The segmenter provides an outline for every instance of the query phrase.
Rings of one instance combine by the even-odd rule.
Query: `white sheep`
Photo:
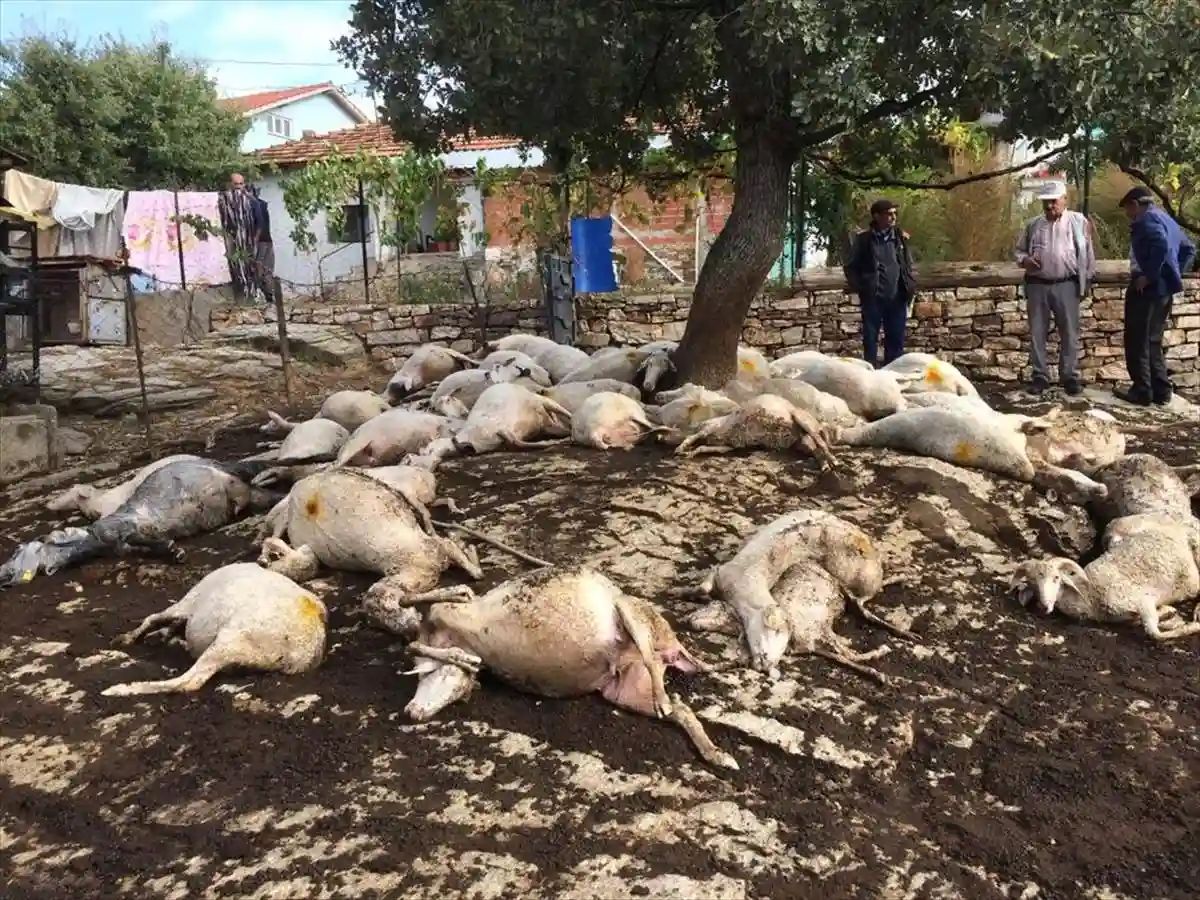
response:
[[[344,390],[335,392],[329,395],[313,418],[333,421],[352,432],[366,422],[391,408],[388,398],[370,391]],[[259,429],[265,433],[290,432],[300,424],[285,419],[272,411],[267,411],[268,422]]]
[[[589,397],[571,416],[571,439],[578,445],[604,450],[615,449],[631,449],[640,441],[650,435],[663,430],[649,420],[645,411],[638,401],[618,393],[602,392]]]
[[[323,602],[290,578],[252,563],[236,563],[214,570],[199,581],[182,599],[161,612],[148,615],[137,628],[118,639],[119,645],[130,646],[151,631],[183,624],[186,646],[196,663],[180,676],[166,680],[117,684],[102,691],[103,696],[126,696],[197,691],[222,670],[237,667],[294,675],[317,669],[323,659],[326,641],[327,611]]]
[[[678,444],[675,452],[680,454],[697,453],[721,453],[739,449],[763,448],[775,450],[802,449],[821,462],[823,467],[836,467],[836,461],[830,449],[822,426],[808,413],[797,409],[781,397],[771,394],[764,394],[751,399],[731,414],[707,421]]]
[[[465,422],[453,437],[432,442],[424,450],[424,455],[436,459],[459,454],[477,454],[497,451],[505,447],[516,449],[532,449],[562,444],[569,440],[571,425],[571,412],[551,400],[516,384],[504,383],[489,386],[476,402]]]
[[[905,405],[907,409],[934,407],[971,412],[986,411],[996,412],[979,395],[961,395],[952,393],[933,391],[904,393]]]
[[[621,394],[635,400],[640,400],[641,392],[631,384],[613,379],[597,379],[595,380],[559,384],[545,391],[544,396],[565,408],[573,415],[584,402],[592,395],[604,392]]]
[[[113,514],[118,508],[122,506],[142,483],[157,470],[175,462],[186,461],[203,462],[202,458],[191,454],[176,454],[150,463],[138,470],[135,474],[109,489],[103,490],[89,484],[77,484],[46,502],[46,510],[58,512],[79,512],[91,520],[97,520]]]
[[[906,393],[950,393],[955,395],[976,397],[979,393],[970,380],[954,366],[929,353],[910,352],[902,355],[883,367],[882,371],[891,372],[902,377],[904,381],[903,388]]]
[[[511,334],[488,342],[485,347],[488,354],[497,351],[517,351],[533,357],[545,349],[559,345],[550,338],[538,335],[520,334]]]
[[[392,377],[383,393],[393,403],[398,402],[410,394],[436,383],[454,372],[466,367],[475,367],[476,361],[457,351],[435,345],[423,345],[416,350],[403,364],[399,371]]]
[[[380,466],[398,463],[407,455],[419,453],[430,443],[438,438],[449,436],[458,427],[458,423],[443,416],[397,407],[373,419],[356,429],[343,445],[336,458],[336,466]]]
[[[1095,471],[1094,478],[1107,488],[1107,498],[1099,509],[1102,518],[1110,520],[1146,513],[1156,513],[1184,521],[1191,517],[1191,491],[1175,469],[1157,457],[1143,453],[1126,455]]]
[[[663,405],[646,407],[647,418],[669,429],[661,439],[676,444],[706,421],[735,413],[741,405],[723,394],[690,383],[677,390],[659,393],[656,397]]]
[[[466,418],[477,400],[490,385],[500,383],[517,383],[539,393],[542,389],[517,362],[486,369],[474,369],[457,372],[440,381],[429,401],[430,409],[435,413],[451,418]]]
[[[1086,475],[1093,475],[1098,469],[1110,465],[1125,455],[1126,439],[1118,422],[1111,415],[1099,410],[1078,411],[1065,411],[1060,407],[1054,407],[1045,414],[1024,423],[1021,427],[1026,437],[1026,452],[1035,465],[1059,466],[1077,470]]]
[[[635,385],[641,377],[645,384],[647,369],[653,370],[648,374],[652,380],[660,367],[664,372],[672,368],[667,351],[660,350],[647,354],[640,348],[603,348],[591,356],[587,362],[570,371],[559,381],[559,385],[602,379],[611,379]]]
[[[833,356],[814,350],[803,350],[787,354],[769,362],[769,378],[792,378],[795,372],[806,368],[816,360],[837,360],[868,371],[875,371],[875,367],[863,359],[850,357]]]
[[[1083,568],[1073,560],[1061,557],[1028,561],[1020,565],[1010,577],[1010,587],[1023,607],[1032,605],[1047,615],[1056,609],[1077,620],[1114,624],[1140,623],[1146,634],[1155,641],[1165,641],[1200,634],[1200,622],[1182,622],[1163,630],[1162,621],[1179,617],[1174,605],[1200,594],[1200,542],[1194,525],[1169,515],[1142,518],[1136,525],[1127,529],[1114,522],[1120,537],[1111,541],[1103,554]]]
[[[480,369],[486,371],[503,369],[516,367],[521,370],[523,377],[530,379],[543,389],[552,386],[553,381],[548,371],[540,365],[530,356],[520,351],[510,350],[498,350],[492,352],[477,364]]]
[[[805,411],[827,427],[848,427],[862,423],[862,418],[853,412],[843,399],[823,391],[805,382],[787,378],[761,378],[739,377],[725,385],[721,392],[738,403],[744,403],[756,396],[769,393],[782,397],[798,409]]]
[[[894,374],[867,369],[846,361],[835,359],[812,357],[794,367],[789,377],[805,382],[822,391],[844,400],[852,412],[870,422],[891,415],[906,407],[900,383]]]
[[[553,382],[558,383],[569,373],[576,368],[587,363],[589,359],[587,353],[580,349],[569,345],[551,343],[551,345],[540,349],[531,355],[536,363],[543,367]]]

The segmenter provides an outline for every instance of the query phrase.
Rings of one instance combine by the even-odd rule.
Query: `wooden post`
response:
[[[285,404],[292,413],[292,404],[290,354],[285,311],[282,296],[281,280],[277,275],[273,280],[274,303],[277,316],[277,324],[283,377],[284,383]]]
[[[175,222],[175,226],[177,230],[177,253],[180,271],[181,287],[182,290],[187,290],[187,286],[184,259],[184,254],[182,244],[182,223],[180,220],[180,209],[179,204],[178,191],[172,191],[174,204]]]
[[[152,435],[144,366],[144,361],[136,310],[136,299],[131,276],[127,270],[125,277],[125,285],[127,324],[132,333],[142,406],[142,421],[148,448],[152,450]]]
[[[364,303],[370,304],[370,294],[368,264],[368,250],[367,245],[368,231],[367,224],[369,219],[365,204],[363,184],[360,177],[357,184],[357,192],[359,208],[360,236],[361,254],[363,271]]]

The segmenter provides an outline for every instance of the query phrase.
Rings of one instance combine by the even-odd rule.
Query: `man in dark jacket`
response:
[[[1174,295],[1182,290],[1182,276],[1196,259],[1196,247],[1169,215],[1155,206],[1153,194],[1146,187],[1135,187],[1119,201],[1131,223],[1131,283],[1126,292],[1124,312],[1124,344],[1126,364],[1131,381],[1130,389],[1113,393],[1122,400],[1144,406],[1169,403],[1173,390],[1162,348],[1163,334],[1171,313]]]
[[[864,358],[873,365],[878,365],[878,346],[880,329],[883,333],[885,365],[903,354],[909,308],[915,296],[916,283],[913,271],[913,260],[907,244],[908,236],[897,227],[897,205],[889,199],[878,199],[871,206],[872,226],[855,236],[850,257],[844,268],[847,283],[859,297],[862,315]]]

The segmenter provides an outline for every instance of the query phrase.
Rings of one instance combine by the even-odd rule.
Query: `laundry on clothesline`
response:
[[[120,256],[124,216],[123,191],[60,183],[51,213],[60,226],[56,256],[90,256],[113,260]]]
[[[178,192],[178,223],[175,196],[172,191],[160,190],[145,192],[131,192],[128,196],[124,217],[124,234],[130,265],[167,286],[195,286],[225,284],[230,280],[225,244],[219,234],[208,234],[202,239],[187,219],[195,216],[207,220],[213,232],[220,228],[216,192]]]

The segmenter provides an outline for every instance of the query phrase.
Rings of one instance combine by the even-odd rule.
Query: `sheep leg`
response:
[[[246,646],[240,637],[224,639],[219,636],[186,672],[175,678],[157,681],[134,682],[114,685],[100,692],[104,696],[124,696],[192,692],[197,691],[222,670],[253,660],[257,655],[253,648]]]
[[[871,667],[864,665],[840,652],[827,650],[822,648],[816,648],[811,651],[811,654],[829,661],[855,672],[882,685],[889,684],[889,679],[885,674]]]
[[[906,640],[920,642],[920,638],[909,630],[894,625],[882,617],[868,609],[864,600],[854,597],[849,597],[858,613],[864,620]]]
[[[709,438],[719,433],[723,424],[724,417],[712,419],[701,425],[699,429],[682,440],[676,447],[674,453],[678,455],[687,455],[693,452],[692,448],[701,444]],[[722,452],[728,452],[729,448],[725,448]]]
[[[793,409],[792,418],[793,427],[797,430],[797,433],[808,437],[815,448],[817,457],[826,468],[836,469],[838,465],[835,457],[821,432],[820,428],[809,415]]]
[[[477,599],[475,592],[467,585],[445,587],[415,594],[402,598],[401,602],[407,605],[412,605],[441,602],[472,602]]]
[[[478,563],[477,557],[474,558],[455,542],[448,538],[436,537],[439,546],[447,559],[454,565],[476,580],[483,578],[483,573]]]
[[[117,549],[118,555],[123,555],[123,549],[135,549],[140,550],[149,555],[170,560],[176,562],[182,561],[185,557],[185,551],[172,540],[148,538],[135,534],[127,535]]]
[[[1164,642],[1200,634],[1200,622],[1186,622],[1165,630],[1160,628],[1157,614],[1152,618],[1146,618],[1144,622],[1145,631],[1149,637],[1158,642]]]
[[[453,514],[460,514],[462,510],[457,505],[453,499],[449,498],[440,498],[432,501],[429,507],[441,507],[446,509]]]
[[[694,448],[688,455],[692,456],[721,454],[731,452],[738,448],[726,445],[704,445]]]
[[[739,637],[741,633],[741,627],[733,613],[723,601],[714,601],[701,608],[686,619],[686,626],[692,630],[726,635],[732,637]]]
[[[654,705],[656,711],[660,717],[669,717],[671,710],[670,702],[665,689],[665,673],[666,667],[660,656],[654,650],[654,640],[650,629],[639,611],[620,596],[615,602],[615,607],[622,625],[634,643],[643,662],[649,671]]]
[[[720,566],[713,566],[703,580],[699,584],[669,590],[666,595],[672,599],[684,599],[699,603],[711,599],[715,586],[715,578]]]
[[[424,531],[431,536],[435,534],[430,513],[427,507],[413,493],[407,486],[396,486],[395,491],[410,507],[420,522]]]
[[[519,437],[510,429],[500,429],[496,434],[504,443],[516,449],[538,449],[570,443],[570,438],[558,438],[539,441],[527,441]]]
[[[552,563],[525,553],[465,525],[434,520],[433,524],[441,528],[458,530],[471,537],[538,567],[549,567]]]
[[[698,718],[688,705],[676,694],[671,697],[671,710],[667,718],[682,729],[696,748],[701,757],[711,765],[736,771],[740,769],[733,756],[719,749],[710,739]]]
[[[175,626],[187,620],[190,610],[180,609],[181,604],[177,603],[160,612],[149,615],[134,629],[121,635],[114,639],[113,644],[117,646],[131,646],[152,631],[168,626]]]
[[[295,582],[301,583],[315,578],[319,570],[320,564],[315,554],[307,544],[294,549],[278,538],[267,538],[263,543],[258,562],[260,566],[283,575]]]
[[[414,641],[408,645],[408,649],[415,655],[422,656],[435,661],[455,666],[476,675],[482,667],[482,658],[458,647],[433,647],[418,641]]]

